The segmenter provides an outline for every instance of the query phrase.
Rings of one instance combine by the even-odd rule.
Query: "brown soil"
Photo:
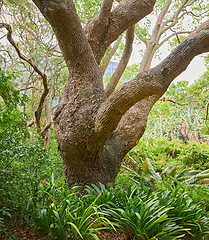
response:
[[[11,229],[2,235],[0,235],[0,239],[3,240],[9,239],[26,240],[49,240],[49,237],[41,235],[41,233],[37,231],[36,231],[30,227],[26,225],[22,226],[18,226],[12,229]]]
[[[2,235],[0,235],[0,240],[7,240],[11,239],[18,240],[48,240],[52,239],[45,235],[44,237],[39,231],[33,229],[29,226],[23,225],[25,226],[19,226],[12,229],[11,229]],[[119,232],[112,232],[108,230],[104,230],[106,231],[102,231],[99,237],[104,240],[124,240],[126,239],[124,234]]]
[[[104,240],[125,240],[126,238],[124,234],[125,233],[118,232],[114,232],[113,230],[113,232],[106,230],[104,231],[103,231],[99,237],[100,237]]]

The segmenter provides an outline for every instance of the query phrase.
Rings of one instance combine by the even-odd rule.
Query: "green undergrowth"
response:
[[[180,239],[188,235],[192,239],[204,239],[209,229],[209,220],[205,215],[205,210],[193,202],[189,195],[185,190],[169,185],[169,187],[162,189],[152,189],[145,186],[142,182],[138,185],[133,183],[129,184],[127,188],[116,187],[107,189],[104,185],[97,186],[93,185],[86,188],[87,194],[83,195],[76,193],[77,187],[68,189],[64,182],[56,181],[52,174],[49,182],[42,181],[39,186],[39,190],[36,196],[28,199],[26,213],[31,216],[31,220],[40,232],[48,235],[53,239],[100,239],[101,231],[108,229],[125,233],[127,239]]]
[[[177,140],[168,141],[164,140],[156,140],[150,139],[146,141],[142,140],[126,157],[122,165],[123,169],[118,176],[117,181],[119,185],[124,185],[122,180],[124,176],[129,181],[133,181],[138,184],[142,181],[147,187],[154,188],[164,189],[166,183],[183,188],[187,191],[189,196],[193,199],[194,202],[206,208],[208,215],[209,207],[209,171],[208,167],[209,153],[209,145],[202,143],[190,142],[189,144],[185,144],[181,141]]]
[[[190,186],[197,179],[205,180],[197,174],[203,174],[196,171],[189,185],[184,185],[179,176],[173,174],[179,174],[177,167],[175,172],[172,167],[182,165],[201,171],[207,171],[208,145],[192,143],[186,145],[178,141],[167,142],[163,140],[159,141],[150,140],[140,143],[135,149],[130,152],[130,156],[126,158],[124,163],[125,167],[117,177],[115,188],[105,188],[101,183],[99,187],[94,185],[86,188],[87,195],[81,195],[77,193],[77,186],[69,189],[63,179],[61,159],[54,136],[53,128],[49,151],[43,147],[43,142],[40,137],[30,133],[24,126],[27,116],[19,110],[15,104],[9,105],[2,102],[0,114],[0,154],[1,158],[0,173],[0,235],[4,235],[8,239],[15,239],[15,236],[11,236],[9,229],[18,225],[28,224],[43,234],[48,235],[49,239],[101,239],[101,232],[107,230],[123,232],[127,239],[147,240],[156,239],[163,240],[188,238],[193,239],[205,239],[209,228],[207,213],[208,209],[208,189],[194,185]],[[11,87],[10,89],[14,94],[14,103],[26,101]],[[185,181],[191,180],[184,173]],[[171,169],[166,169],[167,165],[171,165]],[[128,169],[131,169],[131,178]]]
[[[182,148],[188,147],[179,142],[152,141],[148,147],[144,142],[133,150],[125,160],[125,167],[117,177],[115,188],[106,188],[102,185],[86,187],[87,195],[82,196],[76,192],[77,187],[69,189],[63,181],[61,159],[56,149],[56,142],[52,141],[48,152],[43,147],[42,142],[37,136],[32,140],[27,138],[23,141],[9,135],[4,140],[4,148],[1,148],[2,164],[0,170],[0,224],[1,228],[0,233],[10,237],[8,227],[26,223],[44,234],[48,235],[49,239],[101,239],[101,232],[107,230],[123,232],[128,239],[184,239],[206,239],[209,226],[208,220],[209,200],[209,191],[205,185],[195,184],[191,181],[186,185],[183,180],[188,181],[188,176],[192,178],[204,170],[191,170],[184,171],[184,167],[177,167],[184,162],[174,159],[181,156]],[[162,156],[170,158],[158,173],[157,158]],[[203,152],[207,150],[206,145],[200,147]],[[197,144],[192,143],[191,146],[197,146],[196,150],[200,152]],[[131,169],[132,177],[127,169]],[[156,145],[159,150],[154,150]],[[166,169],[167,165],[173,165]],[[150,157],[149,162],[146,157]],[[138,175],[133,176],[133,172]],[[158,155],[154,151],[158,151]]]
[[[160,139],[156,140],[152,139],[146,140],[141,140],[137,146],[129,153],[135,160],[140,159],[144,160],[148,157],[151,161],[156,171],[162,171],[169,165],[173,166],[177,166],[182,164],[186,167],[192,167],[195,169],[199,169],[204,170],[209,168],[209,144],[205,143],[190,142],[187,144],[180,140],[174,140],[168,141],[164,139]]]

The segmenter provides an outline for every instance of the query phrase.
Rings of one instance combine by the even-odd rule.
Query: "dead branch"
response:
[[[183,104],[181,104],[178,102],[174,100],[169,99],[165,99],[165,97],[163,97],[159,99],[159,101],[164,102],[168,102],[166,101],[171,102],[175,104],[179,104],[177,105],[182,106],[189,105],[187,103]]]

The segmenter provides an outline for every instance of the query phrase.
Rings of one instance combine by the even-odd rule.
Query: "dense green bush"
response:
[[[28,198],[32,196],[36,196],[39,190],[40,180],[49,179],[50,173],[54,172],[58,178],[62,175],[62,168],[60,156],[55,148],[55,144],[51,143],[51,152],[47,152],[43,145],[43,143],[39,136],[34,136],[30,139],[30,133],[26,125],[27,117],[21,109],[27,101],[26,95],[21,95],[19,91],[15,89],[11,79],[16,75],[4,71],[0,69],[0,147],[0,158],[1,162],[0,169],[0,211],[1,225],[4,224],[4,219],[11,215],[20,215],[26,217],[25,210],[26,210]],[[15,217],[11,220],[15,223]],[[7,216],[5,213],[5,209],[7,209]]]
[[[209,155],[209,146],[205,143],[189,142],[188,144],[184,144],[182,140],[176,140],[168,141],[164,139],[157,140],[151,139],[145,140],[141,140],[139,143],[129,154],[134,157],[134,159],[144,160],[147,158],[151,159],[152,164],[156,170],[160,172],[164,170],[168,165],[175,166],[183,164],[186,167],[194,167],[195,169],[199,169],[203,170],[209,168],[209,161],[208,163]]]

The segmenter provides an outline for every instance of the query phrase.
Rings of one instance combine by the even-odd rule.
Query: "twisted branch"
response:
[[[5,23],[0,23],[0,28],[4,28],[7,29],[8,33],[7,34],[7,38],[8,40],[15,49],[17,53],[20,58],[28,63],[34,70],[39,76],[41,76],[44,88],[44,90],[41,96],[37,110],[35,111],[35,115],[37,128],[40,133],[41,129],[41,116],[44,105],[44,102],[49,91],[46,74],[41,71],[32,61],[31,59],[22,54],[18,46],[12,37],[12,28],[9,24]]]

